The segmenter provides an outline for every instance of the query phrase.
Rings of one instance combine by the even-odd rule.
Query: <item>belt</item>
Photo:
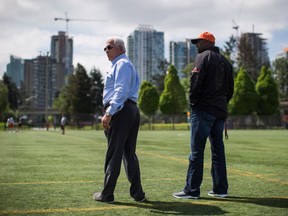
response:
[[[136,105],[137,103],[130,99],[127,99],[124,103],[124,104],[127,103],[133,104]],[[105,110],[110,106],[110,102],[106,103],[104,106],[104,110]]]
[[[126,103],[130,103],[136,105],[137,103],[130,99],[128,99],[124,102]]]

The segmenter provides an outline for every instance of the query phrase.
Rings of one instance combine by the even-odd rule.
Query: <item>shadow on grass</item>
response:
[[[227,198],[201,198],[203,199],[210,200],[214,200],[227,202],[233,202],[246,203],[253,204],[270,207],[284,208],[288,208],[288,198],[282,198],[278,197],[270,198],[262,198],[244,197],[230,196]]]
[[[223,215],[227,213],[227,212],[218,207],[209,205],[184,202],[171,202],[151,201],[146,201],[148,202],[140,203],[128,203],[116,202],[113,204],[118,205],[122,205],[129,206],[137,208],[141,208],[145,209],[150,210],[151,213],[165,214],[174,215],[189,215],[193,214],[202,215]]]

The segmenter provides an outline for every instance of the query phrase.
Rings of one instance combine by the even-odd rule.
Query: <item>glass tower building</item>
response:
[[[186,41],[177,42],[171,41],[169,44],[169,60],[172,65],[174,65],[178,72],[178,76],[181,77],[183,76],[182,70],[190,63],[194,62],[197,54],[197,50],[195,45],[191,43],[191,41],[190,39],[186,39]]]
[[[23,81],[24,77],[24,60],[20,58],[13,55],[10,55],[10,63],[7,64],[7,76],[11,78],[11,80],[15,83],[18,88],[20,88],[21,82]]]
[[[159,32],[154,29],[152,25],[139,25],[139,27],[131,33],[128,37],[127,42],[127,55],[131,60],[135,67],[138,72],[140,80],[140,83],[145,80],[150,81],[152,80],[153,76],[164,72],[159,68],[161,61],[164,61],[164,32]]]

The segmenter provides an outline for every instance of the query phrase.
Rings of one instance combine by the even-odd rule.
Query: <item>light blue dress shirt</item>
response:
[[[139,79],[138,74],[135,68],[126,54],[121,54],[112,61],[112,67],[110,71],[107,75],[104,83],[103,100],[103,104],[104,106],[109,103],[110,105],[106,110],[110,115],[114,115],[117,112],[122,109],[126,100],[129,99],[137,103],[138,97],[139,83]]]

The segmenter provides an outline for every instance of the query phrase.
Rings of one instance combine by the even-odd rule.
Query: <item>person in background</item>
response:
[[[174,198],[197,199],[200,197],[200,188],[203,178],[204,156],[204,152],[207,138],[210,138],[212,160],[211,173],[213,181],[213,186],[212,191],[208,192],[208,196],[223,197],[228,197],[228,185],[225,154],[223,139],[223,134],[224,124],[227,117],[227,105],[233,94],[234,85],[233,76],[233,71],[232,66],[224,56],[219,53],[219,48],[215,46],[215,39],[214,35],[208,32],[203,32],[197,38],[190,41],[197,46],[198,52],[195,62],[195,66],[191,73],[189,98],[190,100],[190,105],[192,109],[191,113],[190,142],[191,152],[189,158],[189,163],[186,180],[186,184],[182,191],[173,194]]]
[[[53,118],[53,122],[54,130],[55,131],[57,127],[57,117],[56,114]]]
[[[6,124],[6,129],[7,127],[9,132],[10,130],[10,126],[9,128],[10,121],[10,117],[8,118],[7,119],[5,126]]]
[[[23,117],[22,115],[19,119],[18,124],[18,131],[22,130],[23,122]]]
[[[13,117],[11,117],[7,119],[7,123],[8,127],[10,133],[15,132],[14,125],[15,127],[15,123]]]
[[[140,120],[140,114],[137,105],[139,85],[139,78],[137,72],[125,53],[126,52],[124,42],[120,37],[111,37],[106,40],[106,45],[104,49],[108,58],[112,63],[112,67],[106,78],[104,85],[103,98],[103,102],[105,113],[102,119],[102,124],[104,128],[104,132],[107,138],[108,146],[105,162],[105,168],[104,189],[100,192],[95,192],[93,195],[93,199],[100,202],[113,203],[114,201],[114,192],[119,174],[120,174],[121,162],[123,158],[125,170],[130,184],[130,196],[137,202],[142,202],[147,201],[141,183],[139,162],[136,153],[136,145]]]
[[[60,125],[63,136],[65,133],[65,128],[66,122],[66,118],[63,114],[60,122]]]

